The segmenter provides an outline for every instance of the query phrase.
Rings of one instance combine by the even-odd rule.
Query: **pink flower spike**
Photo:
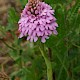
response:
[[[28,40],[31,42],[35,42],[39,39],[37,38],[40,38],[42,43],[45,43],[47,38],[48,39],[50,38],[48,37],[54,33],[56,36],[58,33],[56,29],[58,26],[58,24],[56,22],[56,18],[54,16],[54,11],[51,6],[45,3],[46,2],[42,2],[38,1],[37,3],[37,0],[33,0],[36,2],[33,3],[29,0],[28,1],[28,2],[25,7],[21,14],[21,17],[18,23],[19,25],[19,29],[18,29],[20,32],[19,38],[21,38],[25,36],[27,37],[27,41]]]

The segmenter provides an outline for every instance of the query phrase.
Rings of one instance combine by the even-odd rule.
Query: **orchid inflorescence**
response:
[[[49,38],[49,36],[54,33],[56,36],[58,33],[56,29],[58,26],[57,22],[56,24],[56,18],[52,15],[54,15],[54,11],[51,6],[47,4],[44,2],[42,2],[38,0],[29,0],[21,14],[21,17],[18,23],[19,23],[19,28],[20,34],[19,38],[21,38],[25,36],[27,36],[27,40],[29,40],[31,42],[35,42],[40,38],[42,43],[45,43],[47,38],[48,40]]]

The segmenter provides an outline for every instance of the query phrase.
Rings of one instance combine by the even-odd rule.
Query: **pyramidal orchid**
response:
[[[25,38],[31,42],[35,42],[40,38],[42,43],[45,43],[47,38],[48,39],[50,38],[48,37],[52,34],[53,34],[57,35],[58,33],[56,29],[58,26],[57,22],[56,24],[56,18],[52,15],[54,15],[54,11],[51,6],[47,4],[44,2],[42,2],[38,0],[29,0],[21,14],[21,17],[18,23],[19,25],[19,31],[20,33],[19,38],[21,38],[25,36],[28,36]]]

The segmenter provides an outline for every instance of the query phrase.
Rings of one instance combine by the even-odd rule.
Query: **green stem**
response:
[[[50,61],[49,60],[47,55],[43,49],[39,47],[41,53],[45,61],[47,68],[47,74],[48,80],[53,80],[52,75],[52,66]]]

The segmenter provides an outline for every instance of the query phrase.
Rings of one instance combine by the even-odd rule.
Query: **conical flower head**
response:
[[[52,15],[54,15],[54,10],[51,9],[53,8],[44,2],[40,2],[39,0],[29,0],[21,14],[21,17],[18,23],[19,23],[19,28],[20,34],[19,38],[22,38],[23,36],[27,36],[27,40],[29,40],[31,42],[35,42],[40,38],[42,43],[46,42],[46,39],[49,39],[49,36],[54,33],[56,36],[58,34],[56,29],[58,26],[57,22],[56,24],[56,18]]]

